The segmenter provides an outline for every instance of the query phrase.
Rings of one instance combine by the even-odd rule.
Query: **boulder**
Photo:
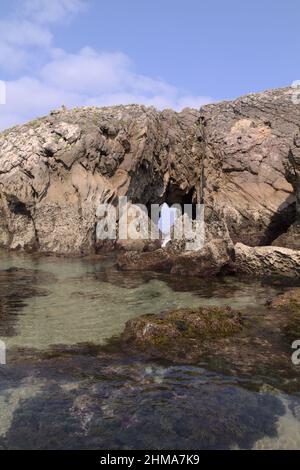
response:
[[[161,249],[157,249],[157,250],[145,252],[132,251],[128,251],[119,255],[117,262],[118,266],[121,270],[128,271],[155,271],[170,272],[173,264],[174,257],[167,250]]]
[[[126,252],[118,256],[118,265],[120,269],[128,271],[161,271],[180,275],[204,277],[211,277],[221,273],[232,271],[232,254],[226,243],[221,239],[208,242],[201,250],[193,251],[183,251],[179,249],[175,249],[172,244],[165,249],[161,249],[148,252]]]
[[[300,251],[286,248],[269,246],[257,247],[252,247],[237,243],[235,246],[235,268],[237,272],[258,276],[275,276],[300,277]]]
[[[176,226],[185,221],[186,216],[180,217],[175,222],[174,226],[171,232],[171,239],[165,247],[151,253],[143,253],[139,252],[122,254],[118,256],[118,265],[120,269],[131,271],[147,270],[168,272],[172,274],[203,277],[210,277],[218,274],[232,271],[233,267],[233,245],[221,216],[215,212],[214,217],[210,216],[210,224],[202,224],[201,220],[197,221],[192,221],[192,228],[182,235],[182,239],[176,239]]]
[[[194,359],[199,358],[204,354],[211,343],[238,333],[242,330],[243,324],[240,314],[229,307],[205,307],[197,309],[183,309],[167,311],[157,315],[145,315],[128,321],[121,338],[123,346],[126,350],[137,350],[154,356],[172,360],[180,358],[184,360],[193,357]]]

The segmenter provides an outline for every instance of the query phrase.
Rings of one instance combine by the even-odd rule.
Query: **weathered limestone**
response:
[[[171,245],[164,249],[160,249],[149,252],[129,252],[119,255],[118,260],[118,265],[122,270],[149,271],[162,271],[174,274],[193,276],[206,277],[214,276],[222,272],[225,273],[232,270],[231,251],[223,240],[216,240],[205,244],[203,249],[196,251],[174,251]]]
[[[234,243],[241,242],[247,245],[268,245],[289,227],[295,214],[295,195],[291,184],[286,177],[285,163],[293,143],[293,137],[299,128],[300,122],[300,105],[295,105],[292,100],[293,88],[288,88],[247,95],[234,101],[205,106],[201,109],[201,121],[203,125],[203,137],[205,158],[203,195],[206,205],[214,208],[219,207],[223,209],[229,232]]]
[[[278,275],[292,277],[300,277],[300,251],[285,248],[269,246],[259,247],[251,247],[239,243],[235,245],[235,267],[238,272],[259,276]]]
[[[298,255],[296,250],[300,250],[300,144],[299,136],[300,106],[292,101],[293,88],[286,88],[248,95],[234,101],[205,106],[199,111],[190,109],[177,113],[171,110],[160,111],[137,105],[53,111],[49,116],[6,131],[0,135],[0,246],[10,249],[56,253],[67,255],[83,255],[97,251],[118,248],[128,250],[118,261],[123,269],[160,269],[184,275],[213,275],[231,270],[235,261],[233,246],[237,243],[237,270],[252,272],[254,263],[261,268],[258,272],[273,274],[288,272],[298,275]],[[127,196],[129,205],[139,203],[149,208],[151,204],[188,204],[203,203],[205,207],[206,240],[203,249],[185,252],[186,242],[171,242],[166,249],[159,249],[159,242],[150,243],[141,239],[115,242],[97,239],[98,208],[100,204],[110,203],[116,206],[121,196]],[[288,260],[284,261],[275,246],[294,249],[296,254],[284,253]],[[239,242],[252,247],[274,245],[270,248],[241,249]],[[261,252],[267,257],[265,265],[261,264]]]
[[[146,204],[153,202],[160,203],[163,199],[173,195],[173,184],[181,198],[190,193],[192,199],[199,190],[199,180],[201,153],[198,148],[197,140],[199,112],[195,110],[186,110],[181,113],[170,111],[159,112],[153,108],[133,105],[108,108],[87,108],[57,111],[44,118],[4,132],[0,136],[0,245],[12,249],[32,250],[65,254],[86,254],[96,249],[96,212],[99,204],[117,202],[119,196],[127,196],[131,202]]]
[[[293,186],[296,199],[296,219],[294,223],[290,226],[286,233],[284,233],[273,242],[273,245],[278,246],[284,246],[295,249],[300,250],[300,137],[298,131],[294,137],[292,145],[289,152],[287,161],[285,163],[287,178]]]

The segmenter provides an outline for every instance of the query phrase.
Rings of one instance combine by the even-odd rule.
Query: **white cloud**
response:
[[[12,71],[24,68],[29,59],[29,54],[24,50],[18,48],[3,41],[1,41],[0,46],[0,60],[1,68],[7,70]]]
[[[107,105],[140,103],[161,108],[173,108],[179,111],[185,107],[198,107],[212,101],[210,97],[194,96],[173,86],[162,79],[145,76],[137,72],[135,66],[129,57],[121,52],[110,53],[106,52],[98,52],[89,47],[85,47],[75,54],[70,54],[61,49],[54,49],[51,31],[42,23],[60,21],[83,8],[84,2],[76,0],[25,0],[22,18],[13,18],[8,21],[3,20],[0,24],[1,31],[0,60],[7,60],[6,65],[11,68],[19,66],[23,68],[23,73],[19,72],[17,78],[7,82],[7,104],[0,106],[0,128],[3,129],[48,113],[51,109],[59,107],[63,104],[69,107],[91,105],[100,106]]]
[[[34,66],[38,60],[39,51],[50,55],[53,41],[53,36],[49,28],[52,23],[65,23],[75,14],[84,10],[87,4],[84,0],[19,0],[18,5],[19,5],[18,12],[8,18],[0,20],[0,68],[4,70],[20,70]],[[31,48],[35,48],[34,52]]]
[[[26,20],[21,20],[14,19],[10,20],[0,20],[0,59],[1,69],[6,70],[21,70],[25,68],[36,61],[35,54],[37,54],[36,49],[43,51],[51,47],[52,41],[52,34],[46,29],[39,25]]]
[[[175,105],[175,109],[181,110],[185,108],[199,108],[206,104],[210,103],[214,100],[210,97],[206,96],[199,96],[187,94],[179,94]]]
[[[0,36],[1,40],[9,44],[19,46],[23,48],[29,47],[31,46],[48,47],[50,46],[52,41],[52,37],[51,33],[40,25],[31,22],[26,20],[5,20],[0,22]]]
[[[66,87],[70,90],[85,93],[90,90],[96,93],[102,93],[106,91],[119,90],[124,86],[124,81],[128,81],[130,74],[131,62],[127,56],[121,53],[96,53],[92,48],[84,48],[77,54],[71,54],[61,53],[60,57],[56,58],[44,66],[40,73],[41,78],[46,82],[58,88]]]
[[[85,100],[81,95],[70,92],[65,89],[59,89],[51,86],[35,78],[25,76],[17,80],[7,82],[6,93],[6,105],[0,106],[0,128],[4,129],[20,123],[24,123],[31,119],[47,114],[51,109],[60,107],[63,103],[68,106],[83,105]]]
[[[87,5],[86,1],[80,0],[22,0],[20,5],[21,7],[21,13],[25,16],[30,18],[30,19],[39,23],[58,23],[63,22],[71,16],[80,12],[84,10]]]
[[[103,52],[98,53],[91,48],[87,47],[79,51],[78,54],[68,54],[62,51],[58,52],[54,58],[42,68],[39,75],[42,80],[47,83],[58,88],[66,88],[71,91],[82,93],[90,95],[121,94],[141,95],[148,96],[159,95],[176,96],[177,89],[164,81],[160,79],[155,79],[136,73],[134,65],[128,56],[120,52],[112,53]]]
[[[0,128],[8,127],[48,113],[53,108],[57,108],[64,104],[69,107],[82,106],[102,106],[137,103],[154,106],[160,109],[169,108],[180,110],[186,107],[198,108],[202,105],[212,101],[210,97],[189,95],[161,80],[147,77],[136,73],[130,60],[126,55],[119,53],[97,53],[90,49],[83,49],[76,55],[57,52],[58,56],[43,67],[36,77],[24,76],[17,80],[7,82],[7,105],[0,107]]]

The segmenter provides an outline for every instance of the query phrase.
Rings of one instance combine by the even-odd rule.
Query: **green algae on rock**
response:
[[[285,293],[278,295],[275,299],[270,302],[270,306],[273,308],[279,309],[286,308],[292,308],[294,307],[299,309],[300,311],[300,288],[292,288],[285,292]]]
[[[290,339],[292,341],[300,338],[300,288],[294,288],[288,290],[282,294],[278,295],[274,300],[270,302],[269,306],[272,308],[281,312],[285,315],[285,325],[284,330],[287,335]]]
[[[147,314],[135,319],[129,320],[126,325],[122,338],[123,346],[127,349],[136,349],[154,356],[168,359],[185,360],[194,360],[202,356],[207,350],[209,343],[239,333],[242,329],[243,323],[240,313],[228,307],[202,307],[195,309],[182,309],[166,311],[156,315]]]

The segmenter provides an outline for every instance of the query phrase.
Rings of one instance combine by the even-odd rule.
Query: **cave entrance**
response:
[[[185,210],[185,206],[188,205],[190,206],[189,213],[192,217],[192,221],[196,219],[197,212],[196,197],[196,191],[194,186],[188,191],[190,192],[185,192],[177,186],[173,185],[170,183],[167,189],[164,200],[165,200],[161,208],[160,213],[160,217],[158,223],[158,227],[162,235],[162,246],[164,247],[171,239],[171,235],[172,229],[175,223],[177,218],[183,215]]]
[[[285,234],[289,229],[296,221],[297,216],[296,209],[296,203],[293,193],[287,199],[278,212],[275,213],[272,218],[269,225],[266,229],[262,240],[260,245],[270,245],[274,243],[276,239]]]
[[[161,208],[160,213],[160,217],[158,223],[158,227],[162,235],[162,247],[166,246],[166,245],[171,239],[171,232],[175,222],[178,216],[180,215],[178,209],[170,207],[167,203],[164,203]]]
[[[174,205],[180,205],[182,213],[183,214],[185,205],[191,205],[192,220],[196,220],[197,209],[197,205],[196,203],[197,199],[197,195],[196,188],[192,187],[188,192],[185,192],[181,189],[175,186],[170,183],[166,192],[165,203],[170,207]]]

